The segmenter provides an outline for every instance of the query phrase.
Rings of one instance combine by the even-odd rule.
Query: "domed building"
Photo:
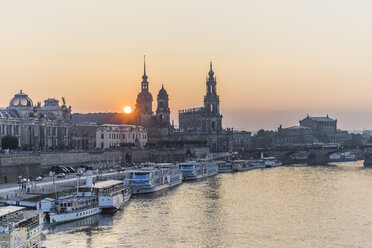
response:
[[[164,85],[162,85],[162,87],[159,92],[157,98],[158,104],[156,112],[156,117],[160,124],[164,124],[166,125],[170,123],[170,115],[169,102],[169,98],[166,90],[164,89]]]
[[[146,74],[146,65],[144,62],[144,74],[142,77],[141,88],[141,92],[138,94],[136,103],[136,107],[135,111],[137,115],[141,118],[148,116],[153,114],[152,109],[152,103],[153,99],[152,95],[149,91],[149,84],[147,80],[148,78]]]
[[[149,143],[156,143],[162,137],[168,135],[174,131],[174,127],[170,123],[170,116],[169,99],[168,94],[163,85],[158,94],[157,99],[157,109],[155,115],[152,108],[153,97],[149,90],[149,86],[148,77],[146,73],[146,64],[144,61],[144,73],[142,77],[141,88],[141,92],[137,95],[136,106],[134,113],[136,116],[137,124],[142,126],[146,128],[148,132],[149,138]]]
[[[9,105],[6,109],[0,109],[0,139],[7,135],[18,137],[18,147],[25,150],[37,150],[64,149],[70,146],[71,114],[71,107],[66,107],[64,99],[63,98],[63,103],[60,107],[59,101],[53,98],[50,98],[44,101],[43,107],[39,101],[35,106],[30,97],[21,91],[10,100]]]

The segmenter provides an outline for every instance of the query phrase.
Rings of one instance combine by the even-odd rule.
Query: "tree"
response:
[[[275,134],[275,132],[271,131],[266,131],[262,129],[258,131],[257,134],[252,137],[252,142],[256,148],[269,148],[272,146],[273,138]]]
[[[350,139],[348,141],[348,145],[351,147],[358,147],[363,145],[363,139],[362,135],[358,134],[350,134]]]
[[[17,148],[18,148],[18,138],[14,136],[10,135],[7,135],[2,138],[1,143],[2,149],[9,149],[13,150]]]

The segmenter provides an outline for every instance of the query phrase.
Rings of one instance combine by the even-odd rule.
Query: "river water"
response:
[[[215,177],[195,182],[186,182],[176,188],[157,194],[132,198],[125,208],[112,215],[96,216],[80,221],[63,225],[44,231],[43,245],[50,248],[61,247],[372,247],[372,169],[364,169],[361,161],[356,162],[340,163],[331,166],[309,166],[296,165],[237,173],[220,174]]]

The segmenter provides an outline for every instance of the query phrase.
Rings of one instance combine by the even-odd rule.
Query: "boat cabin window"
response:
[[[186,165],[188,164],[184,165],[181,165],[182,168],[187,169],[191,169],[195,166],[191,165]]]
[[[134,174],[133,177],[135,179],[149,179],[150,177],[150,173],[146,173],[138,172]]]

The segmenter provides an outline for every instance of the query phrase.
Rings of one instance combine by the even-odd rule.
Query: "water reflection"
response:
[[[338,163],[332,166],[314,166],[310,167],[298,165],[230,174],[224,174],[202,181],[185,183],[173,189],[153,195],[134,197],[123,210],[108,216],[93,216],[98,218],[91,222],[83,224],[75,222],[59,229],[49,230],[43,245],[47,247],[63,247],[67,245],[71,247],[370,247],[372,243],[372,198],[372,170],[364,169],[361,162]]]

